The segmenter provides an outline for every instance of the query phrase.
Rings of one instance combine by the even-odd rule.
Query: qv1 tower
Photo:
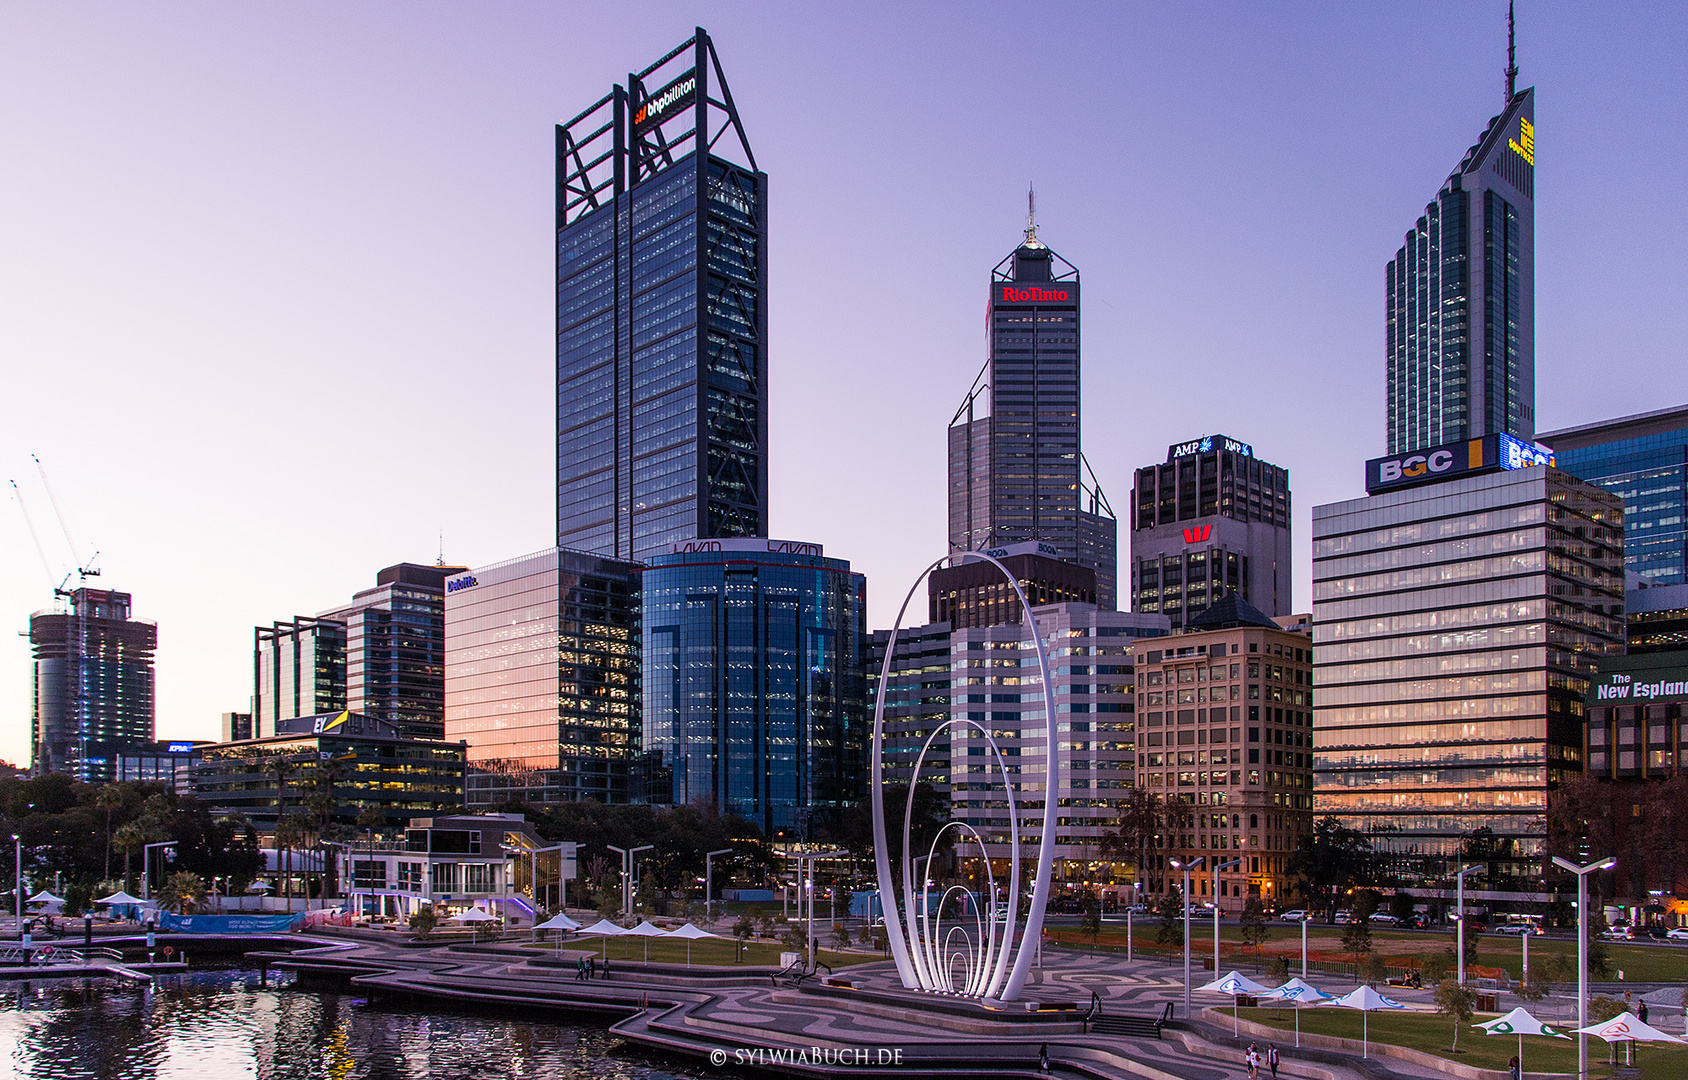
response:
[[[1039,240],[1031,198],[1023,243],[992,271],[987,310],[989,358],[948,429],[948,492],[950,551],[989,550],[1035,541],[1051,546],[1053,557],[1095,570],[1097,606],[1110,610],[1116,606],[1117,521],[1081,454],[1080,395],[1080,273]]]
[[[1517,70],[1510,43],[1505,105],[1430,202],[1387,269],[1387,449],[1393,455],[1495,434],[1509,434],[1527,443],[1534,440],[1533,200],[1534,140],[1533,88],[1515,91]]]
[[[701,27],[694,36],[556,130],[557,236],[557,545],[617,560],[644,559],[687,539],[767,536],[767,336],[766,175],[758,170],[711,39]]]

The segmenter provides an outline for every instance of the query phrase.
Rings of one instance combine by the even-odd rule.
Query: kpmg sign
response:
[[[1495,434],[1367,461],[1366,469],[1366,491],[1371,494],[1466,476],[1541,465],[1555,465],[1555,459],[1551,451],[1504,434]]]
[[[1170,462],[1186,456],[1209,453],[1219,449],[1241,457],[1253,457],[1251,445],[1220,435],[1214,435],[1170,446],[1167,459]]]

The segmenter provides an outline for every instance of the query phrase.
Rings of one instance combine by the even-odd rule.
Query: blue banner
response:
[[[181,916],[162,911],[158,928],[165,931],[193,933],[266,933],[287,932],[304,920],[304,914],[250,914]]]

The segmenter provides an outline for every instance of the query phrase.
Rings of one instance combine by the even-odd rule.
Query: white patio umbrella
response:
[[[1322,1005],[1347,1008],[1363,1011],[1363,1058],[1369,1057],[1369,1012],[1380,1010],[1404,1010],[1405,1006],[1381,995],[1369,986],[1362,985],[1349,993],[1322,1003]]]
[[[1688,1041],[1668,1034],[1642,1021],[1632,1013],[1626,1010],[1613,1018],[1584,1028],[1574,1029],[1574,1033],[1594,1035],[1609,1043],[1623,1042],[1634,1043],[1639,1041],[1681,1043]]]
[[[26,899],[26,904],[40,904],[50,906],[62,906],[65,902],[64,898],[55,895],[44,889]]]
[[[478,924],[486,922],[495,921],[495,917],[480,908],[471,907],[446,920],[470,925],[472,932],[472,945],[478,940]]]
[[[1473,1026],[1483,1029],[1490,1035],[1516,1034],[1518,1038],[1518,1054],[1521,1073],[1523,1070],[1523,1035],[1527,1034],[1569,1039],[1569,1036],[1543,1023],[1522,1007],[1517,1007],[1505,1015]]]
[[[688,922],[668,933],[670,937],[687,939],[687,965],[691,965],[690,950],[692,941],[705,938],[715,938],[720,936],[701,929]]]
[[[534,927],[535,932],[541,929],[556,930],[580,930],[580,924],[563,913],[559,913],[545,922]],[[561,935],[556,940],[556,952],[560,958]]]
[[[92,902],[97,905],[140,905],[146,902],[140,898],[135,897],[122,890]]]
[[[1268,991],[1262,996],[1275,999],[1289,1001],[1295,1005],[1296,1045],[1299,1049],[1299,1011],[1304,1003],[1318,1004],[1333,1000],[1333,996],[1326,993],[1298,978],[1293,978],[1278,987]]]
[[[646,920],[642,920],[639,924],[624,931],[627,936],[639,936],[646,939],[644,943],[644,961],[648,963],[648,939],[654,937],[665,937],[670,933],[658,927]]]
[[[628,931],[607,919],[601,919],[599,922],[579,930],[580,935],[592,935],[606,938],[626,934]],[[601,954],[607,956],[607,940],[601,944]]]
[[[1257,995],[1267,993],[1269,988],[1248,978],[1234,969],[1229,973],[1213,981],[1196,988],[1197,991],[1221,993],[1234,996],[1246,994]],[[1234,1004],[1233,1010],[1234,1036],[1238,1033],[1239,1028],[1238,1011]]]

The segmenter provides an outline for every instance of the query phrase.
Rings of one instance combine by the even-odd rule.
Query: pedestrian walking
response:
[[[1517,1055],[1513,1055],[1508,1062],[1508,1075],[1511,1080],[1522,1080],[1521,1075],[1521,1060]]]
[[[1641,998],[1638,1003],[1636,1016],[1644,1023],[1647,1023],[1649,1014],[1648,1006],[1644,998]]]
[[[1269,1044],[1267,1059],[1269,1065],[1273,1080],[1277,1080],[1278,1072],[1280,1061],[1280,1055],[1275,1043]]]
[[[588,982],[597,977],[596,962],[596,958],[587,957],[587,967],[586,976]]]
[[[1048,1050],[1048,1044],[1045,1042],[1040,1045],[1039,1052],[1039,1072],[1047,1074],[1051,1072]]]
[[[1256,1044],[1250,1043],[1245,1054],[1245,1065],[1247,1069],[1249,1080],[1258,1080],[1258,1073],[1260,1062],[1260,1058]]]

